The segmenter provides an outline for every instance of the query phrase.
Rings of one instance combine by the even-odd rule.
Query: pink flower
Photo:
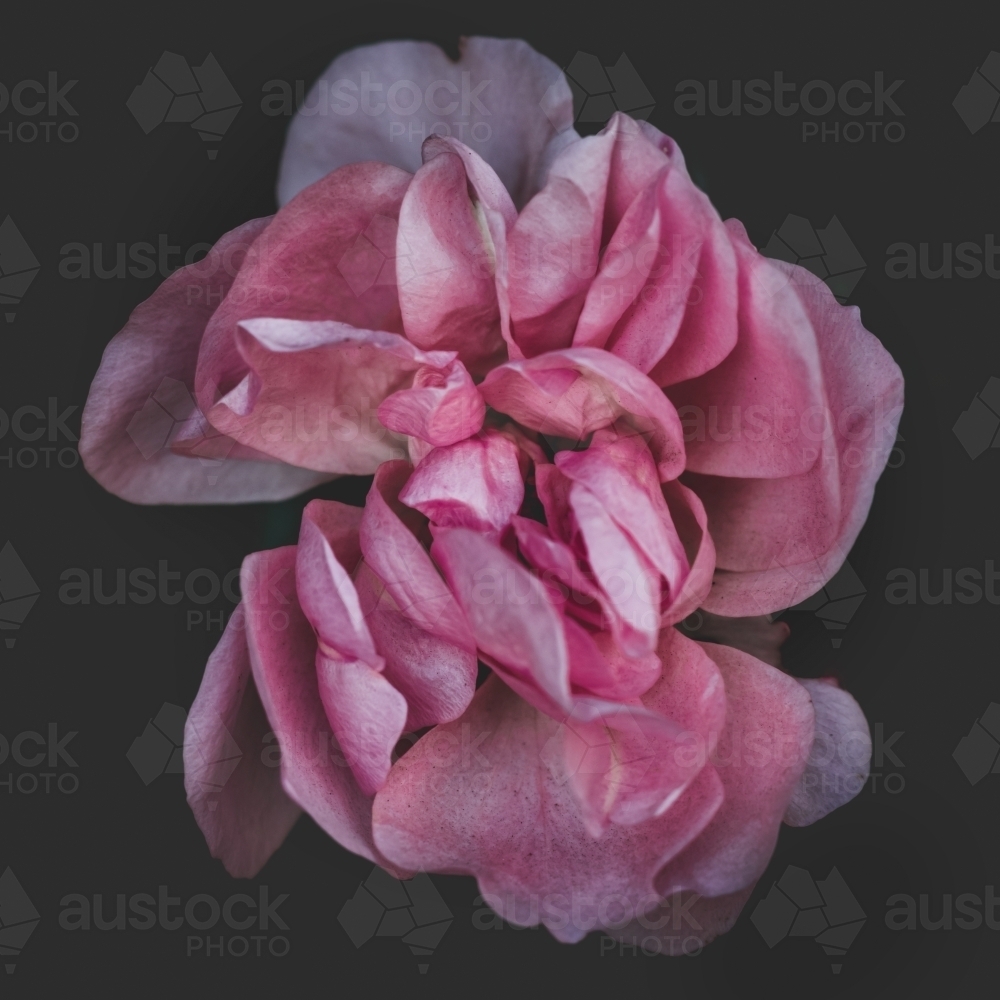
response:
[[[280,211],[223,236],[207,259],[172,274],[109,345],[84,414],[81,452],[91,473],[116,494],[141,503],[282,499],[339,474],[375,474],[364,510],[317,499],[305,507],[298,545],[250,555],[243,564],[243,602],[210,660],[189,720],[185,751],[188,797],[212,850],[237,877],[256,873],[305,809],[337,842],[399,874],[420,870],[472,873],[495,910],[516,923],[544,923],[560,940],[577,941],[591,930],[655,929],[655,915],[677,904],[702,921],[704,941],[730,926],[771,857],[781,822],[810,824],[855,795],[868,773],[869,730],[857,702],[831,681],[797,681],[777,668],[787,627],[765,618],[816,592],[836,573],[861,528],[892,445],[902,403],[902,377],[892,359],[822,282],[800,268],[761,257],[738,222],[724,222],[688,175],[678,146],[651,126],[617,114],[600,135],[581,139],[572,129],[572,97],[557,68],[521,42],[469,39],[457,64],[427,43],[387,43],[341,55],[310,97],[342,100],[344,113],[297,115],[289,132],[279,182]],[[699,608],[714,642],[696,643],[674,626]],[[218,764],[231,737],[245,755],[226,782]]]

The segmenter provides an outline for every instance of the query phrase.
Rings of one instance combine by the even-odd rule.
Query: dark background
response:
[[[145,786],[125,754],[164,702],[189,707],[218,636],[188,611],[231,612],[231,602],[67,605],[58,598],[63,570],[103,568],[107,588],[119,567],[209,568],[222,577],[250,551],[294,541],[301,502],[214,508],[134,507],[104,492],[81,468],[23,468],[1,456],[22,446],[10,431],[0,442],[0,545],[10,539],[41,591],[12,648],[0,647],[0,733],[77,731],[68,747],[80,785],[73,794],[17,791],[21,765],[0,762],[0,824],[0,872],[9,865],[42,917],[9,976],[0,969],[0,995],[39,997],[85,988],[109,996],[527,996],[746,997],[973,997],[995,994],[1000,955],[995,929],[891,931],[884,920],[892,894],[927,895],[936,918],[944,897],[1000,885],[1000,775],[970,785],[951,753],[1000,692],[995,604],[892,604],[885,598],[888,572],[928,569],[931,593],[941,590],[942,572],[1000,561],[997,498],[1000,452],[969,458],[951,427],[1000,365],[996,279],[892,279],[885,272],[887,246],[928,243],[935,265],[944,243],[982,242],[998,227],[1000,123],[970,134],[951,101],[1000,40],[1000,18],[988,8],[949,4],[930,14],[897,5],[747,9],[607,3],[589,8],[530,5],[310,4],[288,0],[280,4],[24,6],[4,12],[0,81],[72,79],[79,139],[24,142],[0,134],[0,218],[10,214],[42,266],[10,323],[0,323],[0,407],[77,405],[68,423],[74,432],[104,345],[162,278],[67,280],[58,270],[64,244],[156,243],[161,232],[183,250],[273,210],[276,169],[288,118],[261,113],[262,84],[271,79],[312,81],[339,52],[388,37],[430,39],[453,51],[460,33],[521,37],[563,67],[581,50],[611,66],[624,51],[656,101],[650,120],[679,141],[695,177],[725,217],[738,216],[760,247],[791,213],[820,228],[836,214],[868,266],[850,300],[904,369],[908,398],[893,464],[880,481],[871,515],[849,559],[867,592],[835,649],[820,617],[792,610],[785,666],[796,675],[837,674],[886,737],[903,732],[874,770],[881,774],[852,803],[809,829],[783,828],[777,852],[735,929],[694,958],[642,957],[594,935],[575,947],[557,944],[545,930],[478,930],[473,879],[434,877],[455,919],[423,974],[399,939],[374,939],[356,950],[336,918],[372,865],[340,849],[305,816],[256,880],[236,882],[212,859],[185,803],[181,775],[164,774]],[[110,913],[116,894],[156,893],[163,883],[173,896],[289,893],[281,908],[291,948],[286,957],[185,956],[185,930],[67,931],[59,927],[60,898],[101,893]],[[895,94],[906,135],[899,141],[802,141],[804,115],[680,116],[674,110],[675,86],[684,81],[771,79],[780,70],[787,81],[905,80]],[[165,125],[144,136],[124,102],[165,49],[196,63],[212,51],[244,102],[213,163],[193,130]],[[837,973],[812,939],[788,939],[769,950],[748,917],[790,863],[824,879],[836,865],[869,918]],[[322,495],[361,503],[368,481],[346,479],[322,488]],[[6,107],[0,129],[25,120]],[[819,122],[850,121],[835,109]]]

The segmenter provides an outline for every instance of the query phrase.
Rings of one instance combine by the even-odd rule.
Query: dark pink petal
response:
[[[865,521],[877,482],[894,443],[903,401],[903,380],[898,367],[876,338],[862,327],[858,308],[839,306],[827,286],[804,269],[774,261],[791,294],[799,298],[816,332],[828,408],[816,425],[809,424],[797,436],[818,456],[808,474],[772,481],[693,477],[690,484],[704,500],[717,550],[719,570],[705,608],[729,616],[767,614],[792,605],[816,592],[838,571]],[[736,525],[753,525],[753,531],[735,530]]]
[[[538,188],[548,159],[547,148],[562,137],[574,137],[572,95],[557,66],[520,40],[473,37],[460,40],[460,60],[454,63],[440,48],[428,42],[394,41],[353,49],[338,57],[316,82],[290,126],[278,181],[278,201],[283,204],[308,185],[345,164],[368,160],[390,163],[414,173],[421,165],[420,148],[424,138],[437,133],[453,136],[472,146],[497,174],[517,204],[522,206]]]
[[[320,527],[306,509],[302,518],[296,558],[296,587],[301,608],[318,636],[321,649],[327,657],[362,662],[377,670],[381,670],[382,664],[367,626],[350,573],[340,562]],[[324,501],[312,501],[318,505]]]
[[[396,392],[384,399],[377,409],[377,416],[380,423],[390,430],[420,439],[435,447],[453,444],[478,432],[482,426],[485,415],[485,405],[468,372],[460,361],[455,361],[440,369],[424,365],[416,370],[410,387]]]
[[[645,437],[663,480],[676,479],[684,465],[684,448],[681,424],[673,405],[653,382],[622,359],[596,348],[569,348],[525,360],[509,362],[491,371],[479,388],[488,405],[533,430],[579,442],[595,431],[619,422]]]
[[[220,398],[230,393],[245,379],[250,366],[237,348],[237,326],[244,320],[259,317],[285,318],[306,321],[335,321],[362,329],[403,333],[398,301],[395,253],[398,212],[411,175],[383,163],[354,164],[322,179],[280,210],[258,239],[228,293],[206,326],[199,354],[196,377],[196,399],[207,415]],[[302,390],[282,403],[300,405],[313,402]],[[372,410],[381,399],[370,400]]]
[[[814,713],[808,694],[798,681],[738,650],[706,642],[701,648],[718,665],[724,681],[727,707],[725,728],[710,759],[725,788],[724,804],[695,842],[657,875],[656,885],[664,895],[680,890],[693,890],[712,897],[737,892],[758,879],[770,861],[777,839],[780,822],[805,767],[813,741]]]
[[[421,349],[456,350],[462,362],[475,374],[483,374],[506,357],[496,287],[497,239],[503,254],[506,229],[517,218],[515,208],[499,179],[475,152],[452,140],[428,140],[424,147],[424,163],[414,176],[400,207],[397,253],[400,305],[406,336]],[[487,207],[473,190],[466,164],[486,189]]]
[[[800,679],[812,701],[815,714],[814,742],[805,770],[794,789],[783,820],[791,826],[804,826],[812,824],[855,797],[865,785],[869,776],[872,744],[868,723],[860,706],[849,693],[841,689],[834,678]]]
[[[312,628],[299,607],[295,586],[295,546],[251,554],[244,560],[241,581],[246,616],[247,638],[254,680],[281,751],[281,774],[284,791],[342,846],[398,873],[403,872],[375,850],[371,832],[371,799],[362,793],[332,732],[322,705],[315,669],[316,641]]]
[[[497,432],[488,432],[446,447],[438,448],[428,454],[415,470],[399,496],[400,501],[421,511],[435,524],[447,527],[463,526],[482,531],[496,531],[507,525],[524,500],[524,487],[518,460],[518,447],[507,437]]]
[[[341,322],[258,318],[241,321],[237,337],[239,353],[250,370],[240,383],[211,409],[209,416],[214,425],[243,443],[301,466],[348,474],[371,474],[381,462],[404,454],[405,441],[378,423],[377,406],[388,395],[411,385],[414,372],[424,364],[443,369],[455,359],[452,352],[423,352],[398,334],[357,328]]]
[[[380,673],[365,662],[334,659],[317,652],[316,669],[320,697],[327,717],[363,794],[371,796],[384,784],[392,764],[391,755],[403,731],[407,716],[406,698]]]
[[[212,432],[192,397],[199,346],[206,326],[246,258],[250,247],[271,220],[255,219],[222,236],[205,259],[174,271],[145,302],[136,307],[125,327],[108,344],[82,416],[80,451],[86,469],[108,490],[134,503],[223,503],[279,500],[296,494],[330,477],[325,474],[294,468],[271,460],[247,461],[253,453],[239,453],[231,439],[215,432],[214,449],[199,453],[206,461],[198,461],[173,453],[170,444],[178,438]]]
[[[598,841],[588,834],[571,788],[562,748],[562,725],[528,705],[494,677],[479,688],[465,716],[426,735],[398,761],[374,803],[374,835],[379,848],[401,866],[475,875],[487,902],[507,919],[520,925],[544,923],[560,941],[579,941],[591,930],[655,907],[661,898],[652,884],[655,873],[698,835],[721,804],[721,784],[713,768],[705,767],[663,816],[632,826],[612,825]]]
[[[602,655],[603,674],[598,675],[595,671],[586,676],[581,673],[579,658],[574,658],[572,662],[572,677],[574,689],[583,688],[598,696],[624,702],[644,695],[661,677],[662,667],[660,658],[655,651],[639,658],[626,656],[612,631],[597,631],[590,633],[590,638]],[[568,636],[571,630],[567,627]]]
[[[471,654],[475,652],[475,642],[462,612],[415,533],[427,531],[425,518],[418,512],[401,504],[398,497],[412,470],[407,462],[398,461],[384,464],[377,471],[367,498],[360,528],[360,543],[366,562],[383,584],[402,614],[423,630]]]
[[[366,621],[385,664],[383,675],[406,699],[408,710],[404,731],[412,732],[437,723],[451,721],[463,713],[474,694],[477,675],[477,663],[475,654],[423,629],[401,610],[385,586],[364,562],[356,574],[355,583]]]
[[[431,554],[442,570],[471,627],[478,648],[559,705],[570,708],[569,659],[561,616],[551,601],[542,582],[501,548],[487,538],[467,528],[444,528],[436,532]]]
[[[728,477],[773,478],[803,474],[814,465],[818,453],[803,433],[814,420],[822,421],[826,400],[817,338],[806,308],[776,263],[757,253],[738,224],[728,226],[739,269],[738,339],[735,347],[722,363],[695,380],[671,385],[669,395],[684,417],[699,421],[697,433],[687,435],[687,468],[691,471]]]
[[[214,857],[220,858],[230,874],[237,878],[250,878],[256,875],[286,836],[300,814],[300,808],[283,792],[279,768],[266,766],[259,751],[271,728],[253,681],[245,633],[244,607],[237,606],[219,643],[208,660],[202,682],[185,724],[184,749],[185,786],[189,803]]]

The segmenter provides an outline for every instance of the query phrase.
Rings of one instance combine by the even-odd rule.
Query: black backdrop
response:
[[[987,995],[1000,955],[993,913],[977,928],[926,929],[964,892],[988,899],[1000,881],[1000,775],[971,782],[952,754],[1000,693],[995,643],[997,608],[991,600],[893,603],[886,594],[892,570],[926,571],[930,597],[942,590],[943,575],[1000,562],[996,493],[1000,454],[989,448],[974,458],[951,428],[1000,367],[995,276],[889,277],[890,245],[926,246],[930,268],[938,267],[945,244],[984,243],[998,230],[1000,122],[971,131],[951,102],[1000,40],[1000,17],[956,3],[934,12],[846,5],[760,10],[609,3],[589,7],[285,3],[278,4],[104,4],[99,14],[80,6],[25,6],[5,12],[0,80],[9,90],[21,79],[76,81],[48,127],[7,105],[0,115],[0,219],[9,215],[41,268],[0,332],[0,406],[9,418],[22,406],[75,408],[55,436],[29,442],[0,419],[1,545],[9,540],[41,596],[0,654],[0,733],[76,733],[52,762],[22,766],[10,751],[0,763],[0,873],[9,867],[41,918],[18,956],[0,955],[0,993],[31,998],[89,989],[111,996],[200,996],[509,995],[602,995],[618,991],[641,997],[931,997]],[[827,629],[816,611],[790,611],[786,667],[797,675],[836,674],[858,698],[876,734],[875,774],[854,802],[811,828],[784,828],[775,857],[734,930],[693,957],[643,957],[594,935],[575,948],[558,944],[544,930],[486,929],[472,878],[433,878],[454,920],[431,957],[416,958],[398,938],[376,938],[356,948],[337,918],[372,866],[339,848],[305,817],[256,879],[237,883],[212,858],[185,802],[180,774],[141,777],[126,753],[164,704],[189,707],[231,600],[67,604],[60,574],[75,567],[113,587],[117,569],[166,566],[183,580],[202,567],[224,578],[248,552],[294,541],[302,502],[222,507],[137,507],[106,494],[74,460],[80,412],[106,342],[162,278],[66,278],[67,244],[100,245],[105,268],[120,244],[166,241],[184,252],[274,208],[273,189],[287,118],[262,113],[262,86],[272,79],[311,82],[337,53],[386,37],[429,39],[453,50],[460,33],[522,37],[563,67],[582,51],[612,66],[624,52],[656,102],[650,120],[679,141],[695,177],[725,217],[740,217],[759,247],[793,214],[821,229],[836,215],[866,266],[849,299],[904,369],[907,403],[891,465],[880,481],[871,515],[849,559],[865,595],[843,630]],[[271,926],[261,955],[204,954],[219,930],[64,930],[67,894],[99,895],[110,919],[118,894],[157,893],[162,884],[175,897],[281,894],[282,943]],[[244,103],[212,161],[191,129],[162,127],[144,136],[124,102],[165,49],[196,62],[212,51]],[[868,918],[837,972],[815,940],[791,937],[769,949],[749,915],[791,864],[821,880],[836,866]],[[682,80],[717,81],[724,103],[731,80],[772,79],[777,71],[789,82],[904,81],[881,114],[678,114],[675,89]],[[890,896],[928,900],[913,929],[887,926]],[[318,494],[361,503],[369,480],[345,478]],[[11,895],[0,901],[0,925],[17,917]],[[996,751],[980,726],[977,761]],[[844,126],[864,122],[863,138],[849,142]]]

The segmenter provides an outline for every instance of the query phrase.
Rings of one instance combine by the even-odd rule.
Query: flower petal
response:
[[[797,680],[731,647],[705,643],[701,648],[718,665],[724,681],[727,709],[725,726],[711,760],[726,790],[723,805],[695,842],[657,875],[656,886],[665,896],[677,890],[693,890],[710,897],[736,893],[759,878],[769,862],[777,840],[781,819],[805,767],[813,740],[814,714],[807,692]]]
[[[360,329],[341,322],[259,318],[241,320],[237,340],[240,354],[250,371],[241,383],[214,406],[208,415],[213,425],[252,447],[300,466],[347,474],[372,474],[381,462],[404,454],[405,441],[379,424],[375,409],[386,396],[410,385],[415,371],[423,364],[442,369],[454,360],[453,352],[422,352],[399,334]]]
[[[566,710],[570,707],[569,660],[561,617],[551,602],[543,583],[495,543],[470,529],[458,527],[438,529],[430,553],[442,570],[471,627],[478,648]]]
[[[642,913],[658,904],[660,898],[653,886],[653,874],[695,838],[719,807],[722,789],[714,768],[705,767],[664,815],[634,826],[612,826],[599,841],[588,835],[568,782],[559,724],[521,700],[495,677],[480,687],[464,717],[427,734],[398,761],[374,802],[374,834],[378,848],[400,865],[435,871],[475,874],[487,902],[510,921],[524,926],[543,922],[560,941],[580,941],[589,931],[608,924],[623,907]]]
[[[257,750],[271,729],[253,680],[246,638],[243,604],[236,608],[217,647],[208,660],[202,682],[185,724],[184,765],[186,796],[214,857],[220,858],[231,876],[238,878],[252,878],[278,848],[302,811],[283,791],[278,768],[266,766]]]
[[[295,546],[251,554],[243,562],[241,585],[246,610],[247,638],[255,683],[281,750],[281,774],[284,791],[342,846],[396,873],[403,872],[375,850],[371,832],[371,799],[360,790],[333,734],[321,702],[315,667],[316,640],[311,626],[299,607],[295,586]]]
[[[805,770],[794,789],[783,820],[791,826],[806,826],[817,821],[854,798],[864,786],[869,776],[872,744],[868,723],[861,708],[853,697],[841,689],[834,678],[800,679],[811,698],[815,713],[815,731],[813,747]]]
[[[255,219],[222,236],[205,259],[174,271],[131,315],[127,324],[108,344],[83,411],[80,450],[86,470],[109,491],[133,503],[224,503],[278,500],[295,495],[330,477],[325,474],[290,467],[260,455],[263,461],[245,461],[231,439],[216,434],[216,450],[203,454],[204,463],[173,453],[169,444],[179,434],[209,430],[191,395],[200,341],[220,296],[229,290],[252,245],[271,220]]]
[[[355,584],[368,626],[385,663],[383,675],[406,699],[408,710],[404,731],[410,733],[437,723],[451,721],[463,713],[474,694],[478,668],[475,654],[423,629],[401,610],[386,587],[365,562],[361,564],[355,578]]]
[[[698,473],[755,479],[786,477],[805,473],[814,465],[818,452],[805,433],[814,416],[823,414],[826,402],[817,337],[806,308],[775,262],[761,256],[749,242],[740,223],[727,223],[739,270],[738,338],[735,347],[721,363],[697,379],[669,386],[668,394],[679,410],[700,419],[699,433],[687,436],[687,469]],[[706,419],[713,424],[707,434],[703,429]]]
[[[524,498],[524,485],[520,471],[518,446],[507,437],[497,432],[487,432],[451,445],[433,450],[420,463],[399,495],[401,502],[422,512],[436,525],[451,527],[463,526],[486,532],[501,530],[520,508]]]
[[[610,353],[593,348],[569,348],[525,360],[511,361],[491,371],[479,388],[487,404],[533,430],[581,442],[595,431],[619,422],[644,436],[663,480],[675,479],[684,467],[683,433],[677,412],[661,390],[649,379],[626,362]]]
[[[323,522],[332,520],[329,510],[335,502],[314,500],[305,508],[301,522],[296,558],[296,586],[300,607],[315,630],[325,655],[349,661],[360,661],[380,671],[382,664],[367,626],[351,576],[357,559],[348,567],[342,565],[321,528]],[[361,520],[362,510],[338,503],[335,512],[356,532]],[[359,556],[358,543],[352,540],[352,555]]]
[[[720,567],[705,608],[729,616],[769,614],[795,604],[819,590],[840,568],[866,519],[877,482],[895,442],[903,400],[903,379],[898,367],[876,338],[862,327],[858,308],[840,306],[827,286],[804,269],[773,260],[791,292],[799,298],[816,332],[828,407],[815,439],[808,442],[819,457],[805,475],[779,480],[685,477],[705,502]],[[736,522],[754,529],[732,531]]]
[[[400,503],[398,497],[412,470],[407,462],[399,461],[382,464],[377,472],[367,498],[360,527],[360,543],[367,564],[383,584],[402,614],[423,630],[471,654],[475,652],[475,642],[461,609],[435,567],[415,532],[427,533],[426,520],[422,514]]]
[[[407,700],[382,674],[364,662],[333,659],[317,651],[316,666],[319,693],[327,718],[362,793],[370,797],[384,784],[392,764],[392,753],[403,731],[407,716]]]
[[[400,208],[397,248],[400,306],[407,337],[421,349],[453,349],[469,370],[481,375],[506,358],[496,286],[497,241],[502,254],[508,228],[517,216],[507,191],[491,169],[476,153],[455,140],[430,138],[423,146],[424,163],[413,178]]]
[[[345,164],[368,160],[393,164],[414,173],[420,165],[420,142],[444,127],[475,146],[478,153],[496,171],[517,205],[523,205],[539,186],[549,144],[573,129],[572,95],[557,66],[520,40],[473,37],[460,40],[460,59],[454,63],[440,48],[428,42],[394,41],[353,49],[338,57],[321,75],[293,120],[286,141],[278,180],[278,201],[283,205],[306,186]]]
[[[440,369],[423,364],[415,372],[411,386],[387,396],[377,408],[377,418],[382,425],[395,432],[420,439],[435,447],[450,445],[476,434],[482,426],[485,415],[485,404],[464,365],[456,360]]]

